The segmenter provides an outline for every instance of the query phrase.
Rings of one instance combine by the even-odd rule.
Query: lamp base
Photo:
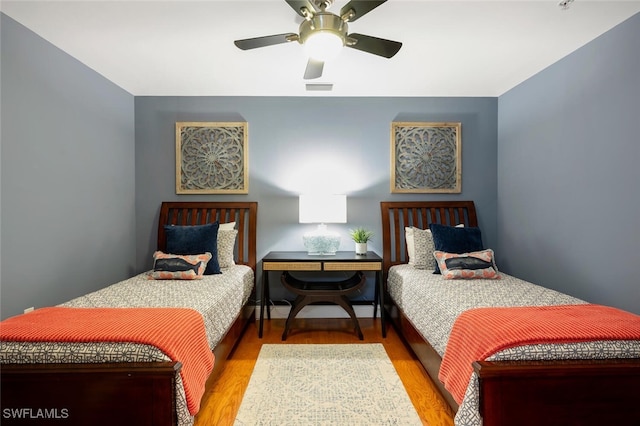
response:
[[[326,228],[310,233],[303,234],[303,244],[309,255],[335,255],[340,245],[340,234],[326,231]]]

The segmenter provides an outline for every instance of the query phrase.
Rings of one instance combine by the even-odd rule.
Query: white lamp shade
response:
[[[347,223],[346,195],[308,194],[299,196],[299,223]]]

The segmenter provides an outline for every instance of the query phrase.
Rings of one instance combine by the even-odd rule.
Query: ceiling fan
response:
[[[287,33],[237,40],[233,43],[240,49],[246,50],[297,41],[304,46],[309,58],[304,75],[304,79],[313,79],[321,77],[325,61],[330,59],[345,46],[355,49],[387,58],[391,58],[400,50],[402,43],[361,34],[355,33],[348,34],[348,23],[356,20],[387,1],[352,0],[343,7],[338,15],[325,11],[333,4],[333,0],[284,0],[304,19],[299,28],[299,34],[293,33]]]

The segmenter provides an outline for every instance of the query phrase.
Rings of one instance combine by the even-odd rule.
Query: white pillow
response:
[[[230,222],[228,223],[219,223],[219,230],[231,230],[235,229],[235,226],[236,222]]]
[[[407,264],[414,265],[415,263],[415,253],[414,234],[413,227],[405,227],[405,242],[409,260]]]

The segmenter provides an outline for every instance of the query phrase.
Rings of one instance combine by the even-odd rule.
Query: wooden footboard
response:
[[[164,362],[160,363],[67,364],[42,364],[2,365],[1,379],[2,393],[2,425],[19,425],[52,422],[74,425],[103,424],[176,425],[176,415],[174,402],[175,374],[181,367],[180,363]]]
[[[640,359],[605,360],[528,362],[505,361],[497,362],[477,361],[472,364],[479,378],[480,390],[480,412],[485,426],[502,425],[582,425],[640,425],[640,406],[637,401],[640,388]]]

